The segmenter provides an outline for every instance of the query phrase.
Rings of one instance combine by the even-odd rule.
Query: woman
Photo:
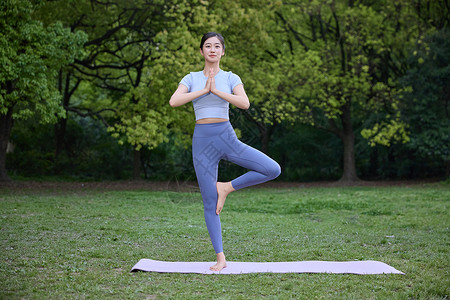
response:
[[[192,101],[196,118],[196,123],[193,136],[192,147],[194,166],[203,201],[205,219],[210,238],[217,256],[217,263],[209,268],[214,271],[219,271],[226,267],[226,260],[223,252],[221,228],[219,215],[223,208],[227,195],[236,190],[257,184],[276,178],[280,173],[280,166],[273,160],[261,152],[239,141],[229,121],[229,103],[241,109],[248,109],[250,105],[241,80],[237,75],[220,69],[220,59],[225,53],[225,46],[223,37],[219,33],[209,32],[202,37],[200,45],[200,52],[205,61],[204,70],[197,72],[191,72],[183,78],[170,100],[170,106],[175,107],[180,106]],[[221,159],[225,159],[251,170],[243,175],[229,182],[217,182],[218,170],[218,164]]]

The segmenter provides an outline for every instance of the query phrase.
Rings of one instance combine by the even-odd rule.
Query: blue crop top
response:
[[[197,120],[205,118],[218,118],[229,119],[229,102],[209,92],[208,93],[197,98],[192,101],[193,103],[196,119]],[[215,76],[215,85],[218,90],[232,95],[234,87],[242,83],[242,82],[239,76],[230,72],[220,70]],[[207,79],[202,70],[197,72],[192,72],[187,75],[179,82],[188,88],[188,92],[193,92],[204,89]]]

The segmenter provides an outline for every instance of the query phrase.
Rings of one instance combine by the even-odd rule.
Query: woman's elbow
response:
[[[250,106],[250,103],[248,97],[244,96],[240,99],[239,107],[238,105],[239,108],[244,110],[248,110]]]
[[[169,104],[171,107],[175,107],[179,106],[173,98],[171,97],[170,101],[169,99]]]

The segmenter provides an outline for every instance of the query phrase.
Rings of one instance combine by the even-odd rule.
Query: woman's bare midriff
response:
[[[200,119],[196,121],[196,124],[207,124],[214,123],[227,122],[228,120],[229,119],[219,118],[203,118],[205,119]]]

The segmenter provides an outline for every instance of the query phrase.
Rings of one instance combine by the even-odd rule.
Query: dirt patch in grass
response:
[[[198,185],[196,181],[163,181],[130,180],[128,181],[121,181],[75,182],[43,181],[16,181],[0,182],[0,190],[7,190],[16,192],[21,191],[33,191],[37,192],[42,191],[90,191],[95,190],[102,191],[141,190],[162,191],[167,190],[185,192],[194,192],[199,190]],[[369,186],[373,187],[382,186],[419,186],[437,183],[442,179],[428,179],[426,180],[412,180],[390,181],[362,181],[352,182],[330,181],[308,182],[282,182],[274,181],[254,186],[258,188],[301,188],[324,187],[362,186]]]

